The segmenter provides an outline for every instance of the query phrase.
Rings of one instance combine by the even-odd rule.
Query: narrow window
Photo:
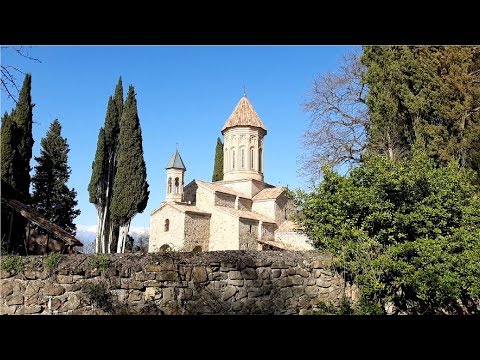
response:
[[[229,167],[229,160],[228,153],[228,149],[225,149],[224,162],[225,160],[224,167],[225,171],[228,171]]]
[[[250,223],[249,230],[250,235],[252,232],[252,226]]]
[[[250,150],[250,167],[253,171],[254,167],[254,151],[253,146]]]
[[[241,150],[241,168],[244,169],[245,167],[245,152],[243,147]]]
[[[166,219],[165,222],[164,227],[164,231],[167,232],[169,231],[169,219]]]
[[[259,149],[258,162],[258,171],[261,172],[262,172],[262,148]]]
[[[234,171],[235,167],[235,150],[232,150],[232,168]]]
[[[175,193],[179,193],[179,178],[177,178],[179,177],[175,178]]]
[[[172,180],[170,177],[168,180],[168,193],[171,193],[172,191]]]
[[[284,218],[285,216],[285,220],[289,220],[287,218],[287,208],[285,208],[284,213],[285,213]]]

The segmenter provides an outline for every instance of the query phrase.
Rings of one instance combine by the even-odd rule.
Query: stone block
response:
[[[246,268],[242,270],[241,273],[243,277],[243,279],[248,280],[253,280],[257,279],[257,274],[255,270],[256,269],[250,268]]]
[[[139,290],[143,290],[145,287],[143,283],[144,282],[136,281],[130,281],[129,284],[129,289]]]
[[[296,269],[292,268],[288,268],[287,271],[286,269],[287,275],[291,276],[292,275],[296,275]]]
[[[303,286],[296,286],[292,287],[293,294],[295,297],[299,297],[305,294],[305,290]]]
[[[202,282],[206,282],[208,279],[207,273],[205,267],[201,266],[195,266],[192,271],[192,278],[193,282],[199,283]]]
[[[0,279],[4,279],[9,278],[13,276],[12,272],[8,270],[0,270]]]
[[[14,289],[13,288],[13,283],[11,282],[2,281],[2,282],[0,285],[0,297],[4,298],[12,294]]]
[[[226,280],[228,279],[228,274],[224,272],[216,272],[209,274],[209,278],[211,281]]]
[[[245,280],[244,282],[244,286],[249,287],[261,287],[263,284],[263,280],[259,279],[260,280]]]
[[[116,289],[121,288],[121,280],[120,278],[116,277],[113,277],[109,279],[110,286],[112,289]],[[125,286],[129,286],[128,285],[128,281],[124,281]],[[126,279],[121,279],[123,280],[125,280]],[[123,287],[125,288],[127,287]]]
[[[77,294],[70,294],[69,296],[68,294],[67,300],[62,306],[62,307],[64,311],[68,311],[77,309],[80,305],[80,300]]]
[[[292,284],[295,285],[302,285],[304,281],[304,278],[299,275],[292,275],[294,276],[290,276],[291,281],[292,279]]]
[[[73,276],[71,275],[56,275],[56,282],[60,284],[69,284],[73,283]]]
[[[220,271],[224,272],[234,270],[238,269],[237,268],[234,263],[222,261],[220,264]]]
[[[47,283],[43,289],[42,290],[43,294],[47,296],[58,296],[63,294],[64,292],[65,294],[65,289],[64,287],[59,285],[55,285],[51,283]]]
[[[138,272],[136,272],[135,275],[135,280],[138,281],[142,281],[146,280],[145,277],[145,273],[142,271]]]
[[[263,279],[263,280],[270,279],[270,273],[271,273],[270,269],[266,268],[257,268],[256,270],[258,278]]]
[[[305,278],[308,278],[310,276],[310,272],[302,268],[300,268],[296,270],[296,274],[301,276]]]
[[[147,280],[149,281],[145,281],[144,283],[146,287],[161,287],[162,285],[162,283],[158,281],[152,280]]]
[[[23,306],[18,309],[16,313],[17,314],[25,315],[28,314],[36,314],[42,312],[43,308],[42,306],[38,305],[34,305],[30,306]]]
[[[316,281],[314,277],[311,277],[304,280],[304,285],[311,286],[316,284]]]
[[[239,301],[234,301],[236,302],[233,302],[231,307],[232,311],[233,311],[237,312],[242,310],[244,304],[243,303]]]
[[[271,277],[274,278],[279,278],[281,275],[281,270],[279,269],[273,269],[271,273]]]
[[[146,301],[150,301],[155,299],[155,294],[156,296],[157,289],[153,287],[148,287],[145,289],[144,296],[144,300]]]
[[[264,293],[264,289],[260,288],[252,288],[248,289],[248,298],[256,298],[262,296]]]
[[[282,288],[278,291],[278,295],[277,296],[283,300],[286,300],[292,297],[293,297],[293,292],[291,288]]]
[[[33,280],[38,278],[38,272],[33,270],[25,270],[23,273],[23,274],[27,280]]]
[[[24,299],[23,295],[19,294],[13,294],[6,298],[6,305],[10,306],[13,305],[22,305],[24,301]]]
[[[245,288],[239,288],[235,296],[235,299],[238,300],[242,299],[247,297],[248,293],[247,289]]]
[[[222,281],[213,281],[209,283],[208,287],[212,289],[217,290],[221,289],[227,286],[227,281],[226,281],[220,280]]]
[[[274,287],[286,287],[294,285],[291,278],[281,278],[273,282]]]
[[[316,285],[320,287],[327,288],[331,286],[331,282],[330,281],[326,281],[325,279],[320,278],[316,280]]]
[[[310,298],[316,297],[318,295],[319,291],[318,287],[314,286],[308,286],[306,287],[305,288],[305,295]]]
[[[235,295],[237,291],[237,288],[234,286],[230,286],[232,285],[228,286],[227,286],[223,292],[222,297],[222,301],[225,301],[229,299]]]
[[[227,283],[229,285],[240,286],[240,287],[244,285],[244,280],[228,280]]]
[[[134,302],[142,300],[142,298],[143,292],[136,290],[131,290],[129,293],[128,297],[128,301]]]
[[[49,300],[48,305],[49,310],[55,311],[59,309],[61,307],[62,303],[62,301],[58,298],[51,298],[53,299]]]
[[[240,271],[230,271],[228,274],[228,278],[231,280],[243,280],[243,277]]]
[[[156,273],[156,280],[165,281],[172,281],[177,280],[177,273],[172,271],[161,271]]]
[[[274,261],[271,266],[272,269],[286,269],[290,267],[286,264],[285,265],[285,261],[281,260],[276,260],[278,261]]]

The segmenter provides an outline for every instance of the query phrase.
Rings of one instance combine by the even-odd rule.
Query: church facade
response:
[[[312,248],[306,237],[298,232],[296,226],[289,218],[294,209],[291,200],[286,197],[286,188],[274,186],[264,182],[264,138],[267,134],[267,129],[254,109],[248,98],[244,94],[221,130],[224,140],[224,175],[222,181],[210,182],[195,180],[184,186],[186,167],[177,149],[166,166],[167,185],[165,201],[151,213],[150,229],[149,252],[154,252],[169,249],[181,251],[250,250],[257,250],[277,248],[291,250],[307,250]]]

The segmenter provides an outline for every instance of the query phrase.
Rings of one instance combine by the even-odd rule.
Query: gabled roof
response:
[[[260,128],[266,132],[267,131],[263,123],[254,109],[252,105],[245,95],[243,96],[224,125],[221,131],[222,133],[229,128],[240,126],[250,126]]]
[[[232,208],[221,206],[215,206],[215,209],[217,209],[234,216],[241,218],[249,219],[275,224],[275,220],[269,218],[257,213],[251,211],[234,209]]]
[[[29,206],[24,204],[18,200],[12,199],[7,199],[2,196],[1,202],[9,207],[13,210],[18,213],[23,217],[27,219],[43,229],[68,245],[73,246],[83,246],[83,243],[57,224],[52,223],[39,214],[36,210]]]
[[[271,188],[266,188],[262,190],[258,193],[252,198],[253,201],[262,200],[276,199],[278,197],[284,192],[285,188],[281,187],[275,187]]]
[[[285,220],[276,231],[277,232],[300,232],[300,229],[298,225],[292,221],[288,220]]]
[[[182,169],[186,171],[186,168],[178,151],[177,149],[166,166],[166,169],[174,168],[177,169]]]
[[[165,206],[169,206],[173,208],[178,211],[185,213],[194,213],[202,215],[206,215],[210,216],[212,214],[207,212],[206,212],[193,205],[192,205],[184,203],[173,202],[175,203],[169,202],[164,202],[160,207],[154,210],[149,214],[152,215],[164,208]]]
[[[216,184],[205,182],[200,180],[196,180],[197,184],[204,187],[211,191],[216,192],[218,192],[231,195],[240,197],[248,199],[250,199],[247,195],[240,192],[234,190],[228,187],[222,186],[218,184]]]

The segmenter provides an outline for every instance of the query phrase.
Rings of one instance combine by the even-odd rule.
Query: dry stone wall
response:
[[[331,257],[314,251],[302,252],[272,251],[220,251],[218,252],[93,255],[77,255],[63,256],[60,263],[54,268],[46,266],[46,257],[39,256],[22,258],[23,269],[1,271],[0,297],[0,314],[303,314],[315,309],[320,302],[337,304],[344,295],[355,303],[358,298],[358,290],[355,286],[345,285],[341,277],[330,269]]]

